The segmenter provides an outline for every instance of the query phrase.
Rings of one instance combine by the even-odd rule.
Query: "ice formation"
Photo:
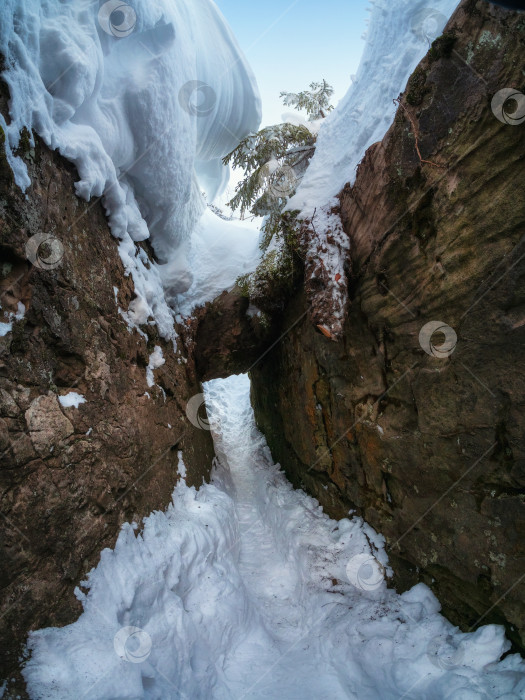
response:
[[[55,149],[76,165],[80,179],[76,186],[77,194],[86,200],[102,196],[113,234],[120,240],[119,248],[126,270],[132,274],[144,317],[156,320],[163,337],[173,337],[173,319],[162,292],[164,288],[172,296],[188,289],[193,278],[187,260],[191,234],[204,210],[203,189],[211,200],[227,182],[228,174],[220,158],[237,145],[238,141],[259,126],[260,104],[255,80],[224,20],[212,0],[136,0],[132,2],[79,0],[65,3],[60,0],[3,0],[0,16],[0,52],[6,59],[2,76],[11,92],[9,125],[0,114],[0,126],[6,134],[6,153],[20,187],[25,190],[30,184],[25,164],[15,153],[23,126],[38,133],[49,147]],[[150,237],[160,265],[150,267],[145,254],[134,244]]]
[[[76,590],[85,610],[76,623],[62,628],[49,628],[30,634],[31,656],[24,673],[33,700],[110,700],[119,699],[208,700],[291,698],[343,700],[520,700],[525,692],[525,663],[517,654],[497,662],[508,646],[502,626],[489,625],[469,634],[462,633],[439,614],[439,602],[423,583],[401,595],[386,587],[383,574],[387,563],[383,539],[359,518],[331,521],[315,500],[291,486],[278,466],[274,464],[262,435],[257,430],[250,405],[248,377],[234,377],[209,383],[205,391],[218,459],[211,485],[203,485],[198,492],[180,481],[167,512],[156,512],[147,517],[140,535],[131,524],[124,525],[114,550],[103,550],[99,565],[89,574],[87,594]],[[179,452],[179,474],[184,475],[183,455]]]

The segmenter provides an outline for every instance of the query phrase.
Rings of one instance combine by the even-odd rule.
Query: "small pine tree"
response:
[[[235,195],[228,204],[234,211],[239,208],[243,218],[247,210],[256,216],[265,218],[262,228],[263,235],[262,248],[266,250],[274,235],[280,232],[280,215],[289,197],[293,195],[315,150],[316,135],[305,125],[294,125],[289,122],[264,128],[255,134],[250,134],[230,153],[223,159],[224,163],[243,170],[246,177],[237,185]],[[328,103],[333,91],[332,87],[324,80],[320,83],[311,83],[311,90],[298,93],[280,93],[285,105],[306,110],[311,121],[324,117],[333,107]]]
[[[262,215],[256,211],[257,203],[272,180],[274,175],[278,177],[277,168],[271,169],[275,164],[284,165],[290,158],[292,151],[296,153],[298,148],[311,149],[316,139],[306,126],[283,123],[283,124],[267,127],[254,134],[249,135],[229,154],[223,159],[224,163],[244,170],[245,178],[236,186],[236,193],[228,205],[234,210],[240,207],[242,216],[247,210],[251,210],[254,215]]]
[[[228,204],[232,210],[240,209],[242,218],[247,210],[257,217],[263,217],[261,248],[266,252],[254,273],[239,278],[238,285],[261,310],[271,313],[278,307],[285,293],[290,287],[295,276],[294,253],[298,253],[295,214],[283,210],[289,198],[294,194],[315,150],[316,134],[306,126],[283,123],[265,128],[244,138],[237,147],[223,159],[224,163],[244,170],[244,178],[236,187],[235,195]],[[305,109],[310,121],[322,118],[334,108],[328,103],[334,89],[323,79],[322,83],[311,83],[311,90],[299,93],[281,93],[284,104],[299,110]],[[274,238],[276,242],[272,249],[268,248]]]
[[[280,96],[283,100],[284,106],[291,106],[298,110],[305,110],[310,121],[314,121],[326,117],[329,112],[333,110],[330,100],[334,91],[324,78],[321,83],[312,82],[310,85],[310,90],[297,93],[281,92]]]

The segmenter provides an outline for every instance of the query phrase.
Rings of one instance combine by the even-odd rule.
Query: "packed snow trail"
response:
[[[525,663],[516,655],[496,661],[508,647],[501,627],[490,625],[465,635],[439,615],[439,602],[422,583],[401,596],[387,588],[382,576],[387,562],[382,538],[357,517],[336,522],[325,515],[317,502],[289,484],[255,426],[249,399],[249,380],[243,376],[210,382],[205,390],[218,458],[211,485],[203,485],[198,492],[180,480],[167,512],[155,512],[145,519],[142,533],[136,534],[137,526],[124,525],[114,550],[103,550],[100,563],[89,575],[87,595],[77,590],[85,610],[77,622],[62,629],[51,628],[32,633],[28,644],[32,653],[24,672],[31,698],[105,700],[145,698],[158,700],[193,699],[366,700],[518,700],[525,697]],[[179,454],[179,473],[184,476],[183,455]]]

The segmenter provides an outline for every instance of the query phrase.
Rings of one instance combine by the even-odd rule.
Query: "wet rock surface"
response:
[[[351,509],[385,535],[398,591],[424,580],[435,592],[448,618],[466,630],[490,622],[505,624],[508,636],[522,652],[525,644],[525,451],[525,249],[523,244],[525,201],[521,192],[525,151],[524,126],[511,126],[497,119],[491,108],[492,97],[502,88],[524,89],[525,17],[484,2],[469,0],[462,3],[409,82],[394,122],[382,142],[370,147],[359,167],[355,183],[341,193],[341,217],[350,242],[350,303],[341,341],[335,342],[321,334],[307,318],[308,302],[302,289],[291,299],[280,322],[283,340],[252,369],[252,397],[258,424],[293,484],[315,495],[330,515],[343,518]],[[430,322],[439,322],[452,342],[439,354],[446,335],[431,332]]]

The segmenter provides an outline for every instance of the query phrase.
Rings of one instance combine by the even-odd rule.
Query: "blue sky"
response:
[[[246,0],[214,0],[228,21],[256,76],[263,101],[263,125],[280,122],[282,113],[291,110],[280,103],[279,96],[280,91],[296,92],[307,88],[310,82],[325,79],[335,88],[334,103],[343,97],[351,82],[350,76],[356,72],[364,45],[361,36],[365,30],[365,20],[369,15],[365,8],[369,5],[368,0],[269,0],[258,2]]]

